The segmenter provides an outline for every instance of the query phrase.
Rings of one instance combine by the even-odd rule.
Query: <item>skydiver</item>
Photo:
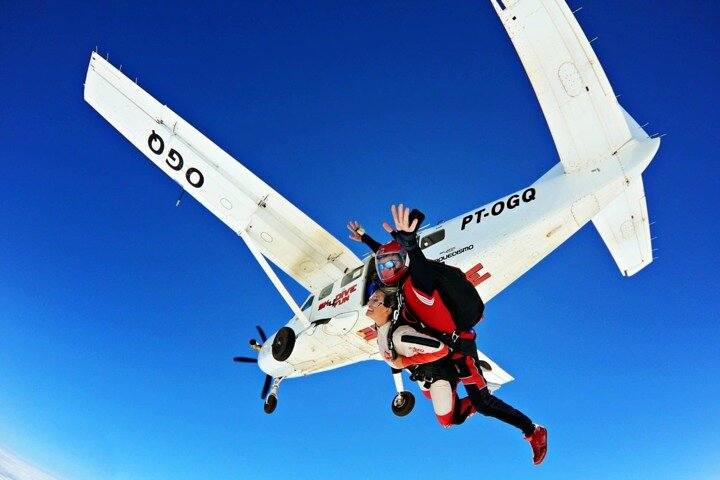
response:
[[[357,222],[350,222],[347,227],[354,233],[349,238],[366,243],[376,254],[376,269],[382,283],[399,289],[404,300],[403,317],[417,319],[429,329],[424,332],[445,340],[452,334],[459,335],[453,339],[451,359],[475,409],[486,416],[492,416],[521,430],[526,440],[530,443],[533,453],[533,463],[538,466],[544,459],[547,452],[547,431],[545,427],[535,424],[522,413],[491,394],[484,379],[477,354],[474,330],[457,332],[452,316],[436,287],[436,275],[418,245],[416,232],[424,216],[411,219],[411,210],[401,205],[391,207],[395,228],[386,222],[382,225],[386,231],[393,232],[395,240],[382,244],[371,238]]]

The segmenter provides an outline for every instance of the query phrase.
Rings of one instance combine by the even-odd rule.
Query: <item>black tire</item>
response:
[[[414,407],[415,403],[415,397],[410,391],[404,391],[397,394],[393,399],[391,404],[391,408],[394,414],[401,417],[407,415],[411,412]]]
[[[296,338],[294,330],[289,327],[282,327],[276,334],[272,346],[272,355],[275,360],[280,361],[286,361],[290,356],[294,347]]]
[[[264,413],[269,414],[273,413],[276,408],[277,404],[277,396],[274,394],[270,394],[266,399],[264,405]]]
[[[492,367],[487,361],[483,360],[479,360],[479,364],[482,370],[485,371],[489,372],[492,371]]]

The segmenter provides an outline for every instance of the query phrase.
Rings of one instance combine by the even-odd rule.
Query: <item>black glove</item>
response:
[[[416,233],[412,232],[411,233],[399,231],[395,238],[397,242],[407,250],[411,250],[417,247],[417,240]]]
[[[409,221],[412,225],[413,220],[417,219],[418,221],[414,232],[397,232],[396,239],[400,245],[404,247],[408,250],[414,249],[418,246],[417,241],[417,237],[416,233],[424,219],[425,219],[425,215],[420,211],[414,208],[409,215]]]
[[[425,216],[422,212],[417,209],[414,209],[410,212],[409,217],[409,221],[412,225],[413,220],[417,219],[418,221],[415,231],[417,231],[426,217]]]

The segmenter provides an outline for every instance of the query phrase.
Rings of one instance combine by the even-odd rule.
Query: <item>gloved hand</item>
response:
[[[392,205],[391,210],[397,233],[397,240],[399,244],[411,250],[417,246],[416,232],[425,217],[423,213],[416,209],[411,210],[400,203],[398,206]],[[387,222],[382,226],[387,230],[392,228]]]

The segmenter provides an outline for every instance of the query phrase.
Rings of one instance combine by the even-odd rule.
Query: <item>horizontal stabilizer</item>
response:
[[[632,276],[652,262],[652,249],[647,208],[643,184],[641,176],[637,176],[625,191],[612,201],[591,220],[595,226],[623,275]]]
[[[480,360],[483,375],[488,385],[488,387],[491,392],[499,388],[504,384],[505,384],[515,379],[500,367],[486,355],[479,350],[477,350],[479,360]]]

